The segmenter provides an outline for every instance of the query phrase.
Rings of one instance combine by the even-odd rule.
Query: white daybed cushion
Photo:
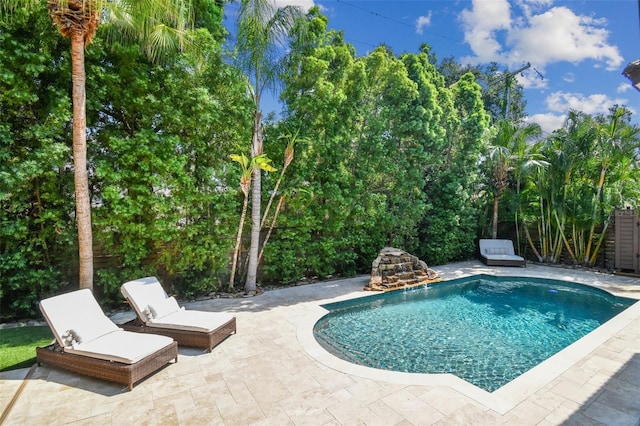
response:
[[[119,327],[106,316],[89,289],[79,290],[45,299],[40,302],[40,309],[51,329],[58,344],[64,347],[69,347],[75,344],[88,343],[106,334],[119,330]]]
[[[66,352],[89,357],[128,364],[133,364],[171,344],[173,339],[165,336],[130,332],[119,329],[118,330],[100,337],[90,342],[78,344],[65,349]]]
[[[208,332],[216,329],[233,319],[232,315],[224,313],[190,310],[180,310],[164,317],[152,320],[147,326],[154,327],[172,329]]]
[[[488,259],[492,260],[515,261],[524,262],[524,258],[515,254],[512,240],[500,239],[481,239],[479,242],[481,255]]]
[[[121,287],[121,292],[130,303],[140,319],[146,323],[152,319],[148,313],[151,313],[151,307],[163,305],[168,296],[156,277],[146,277],[124,283]],[[166,315],[166,312],[162,312]]]
[[[507,248],[495,247],[488,247],[486,250],[486,254],[491,255],[502,255],[509,254]]]
[[[493,260],[511,260],[524,261],[524,258],[520,256],[516,255],[500,254],[487,254],[486,253],[485,258]]]

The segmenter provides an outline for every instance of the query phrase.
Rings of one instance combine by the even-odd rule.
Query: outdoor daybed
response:
[[[480,258],[487,266],[521,266],[526,267],[526,263],[524,258],[515,254],[513,244],[511,240],[501,239],[480,239],[479,244]]]
[[[156,277],[147,277],[124,283],[121,287],[122,293],[137,315],[137,319],[122,325],[125,330],[146,333],[161,334],[175,339],[179,345],[204,348],[210,351],[225,339],[236,332],[236,318],[230,314],[191,310],[186,310],[180,307],[174,297],[168,296]]]
[[[38,365],[45,364],[68,370],[75,373],[125,385],[131,390],[134,384],[164,366],[172,360],[177,362],[178,344],[166,336],[148,334],[144,336],[121,329],[106,316],[89,289],[83,289],[41,300],[39,306],[55,338],[55,342],[48,346],[36,348],[37,361]]]

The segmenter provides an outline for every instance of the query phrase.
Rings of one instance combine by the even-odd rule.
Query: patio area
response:
[[[494,393],[486,392],[450,375],[417,375],[383,372],[353,365],[337,359],[322,350],[313,338],[311,326],[325,312],[319,305],[371,294],[362,290],[370,276],[363,276],[269,291],[254,297],[235,299],[216,299],[186,303],[187,308],[231,313],[237,317],[237,333],[208,353],[198,349],[180,348],[179,363],[169,365],[136,385],[131,393],[123,387],[44,366],[0,373],[0,409],[7,425],[51,424],[282,425],[592,425],[640,426],[640,302],[587,336]],[[640,299],[640,279],[581,270],[530,265],[526,268],[489,267],[476,260],[433,267],[444,280],[482,273],[500,275],[547,277],[594,285],[620,296]],[[112,318],[120,324],[134,317],[132,312]]]

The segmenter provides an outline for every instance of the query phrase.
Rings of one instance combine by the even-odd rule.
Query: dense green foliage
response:
[[[228,253],[232,246],[232,231],[236,223],[237,193],[227,189],[235,185],[237,175],[226,159],[246,137],[250,122],[245,119],[249,103],[244,95],[243,86],[228,66],[215,59],[216,51],[206,52],[211,59],[205,64],[198,64],[199,58],[182,57],[162,67],[151,64],[141,57],[135,47],[98,52],[95,61],[91,61],[89,91],[94,94],[92,111],[95,135],[90,146],[95,172],[92,186],[95,199],[94,226],[96,243],[106,255],[118,257],[118,268],[98,271],[102,284],[115,293],[125,278],[142,274],[149,274],[174,277],[180,282],[181,291],[191,292],[217,286],[217,274],[227,263]],[[202,30],[197,36],[207,38],[201,45],[215,45],[206,32]]]
[[[638,189],[639,176],[638,157],[640,146],[640,126],[631,124],[631,112],[623,107],[613,106],[607,114],[591,116],[575,111],[570,112],[564,126],[545,139],[532,140],[537,126],[500,122],[496,127],[485,161],[486,203],[496,209],[499,201],[499,213],[494,213],[494,221],[485,221],[481,234],[491,236],[487,224],[494,225],[496,216],[500,216],[501,232],[514,237],[522,254],[527,247],[533,258],[541,262],[573,264],[591,266],[598,264],[612,213],[615,208],[637,208],[640,199]]]
[[[235,224],[238,195],[234,188],[239,172],[228,165],[225,158],[247,138],[247,104],[243,84],[232,68],[222,62],[219,45],[205,29],[192,33],[192,41],[205,48],[197,56],[185,54],[167,61],[161,66],[150,64],[137,47],[116,45],[104,49],[100,32],[86,55],[87,85],[88,144],[96,253],[98,291],[108,298],[118,298],[118,287],[122,280],[148,273],[167,278],[185,294],[216,288],[232,245],[231,230]],[[73,202],[73,186],[71,152],[68,43],[54,32],[45,10],[26,16],[16,16],[1,28],[2,91],[0,95],[2,174],[0,197],[2,220],[2,315],[33,315],[38,299],[75,280],[77,259]]]
[[[623,107],[612,107],[608,114],[592,116],[574,111],[570,112],[563,128],[557,130],[548,138],[532,146],[530,153],[545,159],[548,167],[536,167],[524,174],[522,208],[524,216],[524,231],[530,247],[540,261],[558,263],[564,250],[569,263],[591,266],[595,264],[604,240],[613,209],[628,207],[637,210],[640,199],[639,182],[638,154],[640,147],[640,126],[630,124],[631,112]],[[531,238],[531,234],[538,236],[536,244]]]
[[[284,84],[283,98],[288,113],[278,126],[298,129],[308,142],[297,149],[297,159],[293,166],[290,190],[302,187],[306,190],[287,201],[276,240],[268,248],[264,271],[266,280],[294,280],[309,274],[322,277],[337,273],[348,274],[367,270],[380,249],[385,246],[397,246],[424,256],[428,262],[438,263],[472,254],[477,210],[468,202],[477,174],[469,171],[478,161],[489,120],[480,101],[480,87],[474,83],[472,75],[466,75],[450,90],[424,52],[397,57],[382,46],[365,57],[356,58],[353,48],[345,43],[340,33],[326,31],[326,18],[313,9],[308,16],[306,38],[294,38]],[[451,196],[435,189],[446,185],[455,191]],[[288,262],[280,265],[274,260],[284,256]]]
[[[557,262],[561,251],[570,251],[574,263],[593,265],[612,207],[638,206],[637,150],[640,140],[628,110],[614,108],[608,116],[590,116],[576,112],[549,138],[533,141],[534,130],[519,120],[524,103],[517,88],[512,93],[512,119],[499,121],[500,91],[491,88],[492,69],[463,68],[448,59],[439,64],[426,44],[416,53],[397,55],[382,46],[359,58],[340,32],[327,30],[327,18],[315,7],[294,28],[281,70],[283,114],[264,126],[264,152],[277,171],[261,171],[262,204],[272,205],[260,231],[264,252],[260,264],[258,282],[280,285],[306,278],[367,273],[380,248],[394,246],[409,251],[432,265],[473,257],[476,238],[489,236],[495,221],[498,237],[514,237],[521,251],[527,245],[539,261]],[[150,63],[136,46],[107,45],[100,30],[86,55],[88,150],[96,271],[95,290],[103,302],[122,300],[117,287],[124,281],[144,275],[157,275],[169,290],[185,296],[227,288],[243,204],[243,168],[231,158],[251,158],[252,136],[255,132],[256,100],[247,88],[247,78],[223,58],[220,2],[195,2],[198,28],[189,35],[196,50],[169,57],[161,66]],[[0,306],[3,316],[34,315],[38,299],[77,285],[77,245],[74,212],[68,43],[54,32],[45,9],[28,15],[18,11],[9,22],[0,23]],[[237,258],[238,282],[247,275],[250,224],[245,222]]]
[[[11,27],[0,23],[0,276],[2,280],[0,291],[3,312],[30,312],[41,295],[55,290],[73,276],[75,227],[73,216],[73,178],[67,166],[70,153],[68,139],[70,115],[69,81],[58,76],[70,73],[68,59],[68,42],[57,36],[51,29],[50,19],[43,8],[41,13],[28,15],[23,12],[17,13]]]
[[[505,119],[515,122],[519,122],[524,119],[526,103],[523,92],[523,87],[515,83],[512,72],[516,70],[501,69],[495,62],[484,65],[461,65],[452,57],[447,57],[438,62],[434,54],[430,54],[430,60],[437,64],[437,68],[444,78],[447,85],[455,84],[464,74],[471,73],[482,88],[482,99],[485,109],[491,116],[494,122]]]
[[[253,120],[251,144],[252,169],[251,182],[250,246],[247,258],[246,278],[243,289],[248,292],[256,292],[258,281],[258,260],[260,252],[263,210],[262,203],[262,171],[270,171],[260,166],[255,160],[261,157],[260,164],[265,165],[269,163],[268,158],[264,157],[264,136],[261,103],[262,96],[269,91],[275,91],[279,81],[282,58],[282,41],[287,39],[294,26],[303,18],[302,8],[293,5],[278,7],[270,0],[241,0],[237,18],[235,61],[236,65],[246,76],[249,91],[253,100]],[[234,288],[234,281],[230,278],[230,288]],[[238,234],[241,239],[241,227]]]

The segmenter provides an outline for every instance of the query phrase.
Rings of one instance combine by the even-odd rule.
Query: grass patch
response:
[[[52,342],[53,336],[48,326],[29,326],[27,327],[21,327],[5,329],[0,330],[0,371],[4,371],[29,367],[35,363],[36,359],[36,353],[35,348],[45,346]]]

